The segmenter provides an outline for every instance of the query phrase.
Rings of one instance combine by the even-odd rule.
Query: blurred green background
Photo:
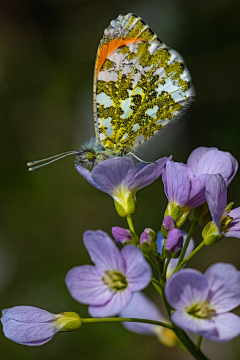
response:
[[[56,313],[64,311],[75,311],[87,317],[87,307],[77,303],[69,296],[64,283],[65,275],[71,267],[89,262],[89,258],[82,242],[82,233],[88,229],[101,229],[111,233],[111,226],[126,226],[125,220],[118,217],[110,197],[89,185],[74,169],[74,157],[69,157],[33,173],[27,171],[26,162],[78,148],[84,140],[94,135],[92,104],[92,76],[97,46],[105,28],[118,14],[132,12],[142,17],[166,44],[177,50],[184,58],[191,72],[196,91],[196,101],[182,118],[166,130],[141,153],[142,158],[150,161],[172,153],[174,160],[185,162],[191,151],[198,146],[214,146],[230,152],[240,161],[239,128],[239,24],[240,2],[231,0],[192,1],[182,0],[122,0],[118,1],[102,0],[1,0],[0,5],[0,78],[1,113],[0,138],[1,167],[0,267],[0,309],[20,305],[33,305]],[[26,360],[55,359],[84,360],[139,359],[191,359],[180,350],[166,348],[153,338],[129,333],[119,324],[86,325],[74,333],[60,333],[46,345],[32,348],[14,344],[0,333],[1,359]],[[160,178],[154,183],[138,193],[138,212],[134,219],[137,231],[141,232],[146,226],[159,230],[167,202]],[[236,239],[224,239],[219,243],[203,250],[188,265],[203,271],[215,261],[231,262],[240,268],[240,241]],[[211,359],[240,359],[240,349],[239,338],[229,343],[217,345],[205,340],[202,348]],[[240,177],[239,172],[228,190],[228,200],[234,201],[236,207],[240,205],[239,183]],[[161,307],[158,297],[151,286],[145,291]],[[195,237],[197,244],[200,240],[200,230]]]

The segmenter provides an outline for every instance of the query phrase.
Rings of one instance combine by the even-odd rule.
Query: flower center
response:
[[[106,285],[110,288],[108,289],[119,291],[124,290],[128,285],[127,281],[125,276],[119,272],[106,270],[108,271],[105,271],[106,276],[101,278],[105,285]]]
[[[212,309],[208,301],[203,302],[199,303],[198,303],[189,307],[187,307],[185,308],[188,314],[198,318],[204,318],[202,319],[210,318],[215,314],[215,310]]]

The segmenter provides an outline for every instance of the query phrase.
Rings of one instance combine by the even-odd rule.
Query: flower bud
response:
[[[130,230],[119,227],[113,227],[112,230],[112,234],[116,242],[121,245],[132,244],[136,244],[140,241],[139,240],[136,234],[135,234],[131,231]]]
[[[216,225],[213,221],[207,223],[202,232],[202,235],[205,245],[212,245],[218,242],[223,236],[219,231]]]
[[[157,237],[157,233],[153,230],[149,228],[146,228],[142,234],[140,236],[140,245],[143,251],[144,252],[148,254],[153,253],[151,254],[155,254],[157,251],[157,247],[156,243]]]
[[[167,215],[163,220],[161,228],[161,232],[163,237],[166,238],[168,233],[169,233],[169,231],[176,227],[176,223],[173,218],[169,215]]]
[[[164,248],[163,253],[164,257],[170,258],[168,257],[178,258],[182,249],[183,245],[183,235],[180,229],[174,228],[168,233]]]

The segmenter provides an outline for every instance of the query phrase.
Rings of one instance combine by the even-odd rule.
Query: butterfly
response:
[[[103,160],[118,156],[134,155],[135,150],[151,138],[173,119],[176,119],[194,98],[194,90],[189,72],[181,56],[174,50],[165,45],[141,18],[130,13],[125,15],[119,15],[116,19],[111,21],[109,26],[105,30],[97,51],[94,74],[93,93],[93,102],[95,133],[95,137],[84,143],[78,150],[66,152],[49,158],[28,163],[29,169],[31,171],[72,154],[76,154],[76,163],[90,169]],[[36,165],[47,160],[51,160],[44,164]]]

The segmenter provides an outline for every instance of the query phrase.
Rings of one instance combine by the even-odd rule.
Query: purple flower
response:
[[[128,243],[132,242],[133,238],[133,237],[130,230],[124,228],[118,227],[113,227],[112,230],[112,234],[116,242],[121,245],[124,245]]]
[[[233,210],[231,210],[233,203],[230,203],[227,207],[227,188],[223,177],[219,174],[215,175],[210,175],[207,181],[206,186],[206,197],[213,222],[217,226],[213,227],[212,223],[207,224],[203,232],[204,236],[206,233],[208,237],[213,232],[218,236],[223,235],[227,237],[233,237],[240,238],[240,207]]]
[[[180,163],[176,163],[172,161],[168,161],[163,172],[163,180],[165,192],[169,202],[165,215],[171,215],[176,222],[178,227],[182,226],[190,210],[194,209],[205,203],[206,199],[205,194],[205,184],[210,174],[215,174],[220,173],[228,186],[235,175],[238,168],[238,164],[235,158],[229,153],[221,151],[215,148],[209,148],[201,147],[194,150],[188,158],[187,165]]]
[[[238,162],[230,153],[218,150],[217,148],[213,148],[199,147],[192,152],[189,157],[187,162],[187,166],[193,171],[194,176],[205,174],[221,174],[225,181],[227,186],[230,184],[237,171],[238,167]]]
[[[171,255],[169,256],[175,258],[179,257],[181,251],[183,246],[183,235],[180,229],[174,228],[168,233],[166,241],[164,248],[164,252],[166,252]]]
[[[177,267],[178,259],[176,259],[172,258],[169,263],[166,276],[167,280],[171,276]],[[157,250],[159,253],[163,253],[162,252],[164,241],[164,239],[161,233],[161,231],[159,231],[158,234],[157,243],[156,241],[157,246]],[[191,238],[184,257],[185,258],[192,253],[191,252],[194,250],[194,242],[193,238]],[[181,230],[183,237],[183,244],[184,244],[187,238],[187,234],[185,231]]]
[[[12,308],[3,310],[1,321],[3,325],[3,331],[5,336],[9,339],[15,342],[23,345],[34,346],[42,345],[52,339],[55,334],[60,331],[70,331],[75,330],[81,327],[82,321],[78,314],[71,312],[59,314],[55,315],[47,311],[31,306],[17,306]]]
[[[133,295],[131,300],[125,308],[124,308],[119,315],[120,317],[129,318],[137,318],[167,322],[158,307],[145,295],[141,292],[135,292]],[[177,341],[177,337],[172,330],[164,328],[160,326],[148,324],[141,323],[127,322],[122,322],[123,326],[128,330],[132,332],[145,335],[156,336],[160,342],[169,347],[176,345]]]
[[[218,263],[213,265],[203,274],[196,270],[190,269],[184,269],[172,275],[166,285],[165,292],[169,304],[176,310],[171,316],[171,320],[180,328],[200,335],[213,341],[224,342],[232,339],[240,334],[240,320],[239,316],[228,312],[240,305],[240,273],[232,264]]]
[[[77,171],[92,185],[102,191],[110,195],[115,201],[116,208],[120,216],[124,217],[130,214],[134,214],[136,211],[136,192],[142,188],[150,184],[160,176],[167,160],[166,157],[145,166],[139,171],[137,169],[132,159],[125,157],[115,157],[110,159],[102,161],[94,167],[91,172],[85,168],[79,165],[76,165]]]
[[[150,266],[139,249],[132,245],[125,245],[120,252],[116,245],[108,235],[104,232],[98,230],[96,231],[88,231],[84,233],[83,241],[95,266],[89,265],[79,266],[74,268],[69,271],[66,277],[66,284],[72,297],[79,302],[85,304],[89,304],[89,312],[92,317],[100,317],[113,316],[119,313],[128,303],[131,299],[133,292],[141,290],[149,284],[152,274]]]

